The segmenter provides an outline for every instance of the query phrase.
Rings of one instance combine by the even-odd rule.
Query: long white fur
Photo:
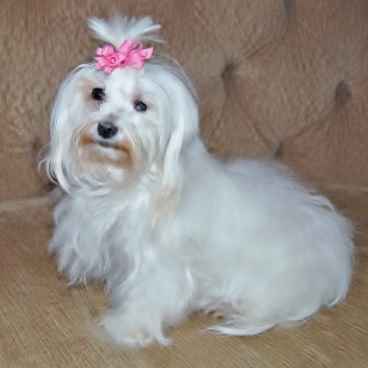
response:
[[[344,299],[348,290],[352,271],[353,231],[351,223],[338,213],[327,199],[303,185],[283,166],[272,161],[241,160],[225,163],[217,160],[208,153],[199,135],[198,108],[192,85],[181,68],[157,58],[147,63],[142,71],[123,69],[115,71],[109,76],[95,70],[93,64],[82,65],[70,74],[59,90],[52,116],[50,150],[46,162],[50,176],[56,179],[66,194],[55,209],[55,230],[49,250],[56,254],[59,271],[65,272],[72,284],[98,278],[105,281],[112,301],[111,311],[102,319],[101,324],[116,343],[140,347],[154,341],[167,345],[166,329],[177,324],[194,310],[217,311],[224,315],[224,323],[210,328],[220,333],[232,335],[253,335],[278,325],[305,320],[324,306],[332,306]],[[120,132],[117,139],[130,141],[137,161],[134,168],[117,168],[107,164],[85,169],[77,145],[79,133],[89,121],[95,133],[97,122],[114,115]],[[139,19],[115,18],[111,21],[92,19],[90,25],[98,38],[116,45],[131,37],[142,40],[160,27],[147,18]],[[84,77],[104,87],[108,98],[98,108],[85,104],[79,83]],[[134,111],[131,105],[137,93],[149,102],[149,110],[143,114]],[[113,155],[108,149],[101,149],[100,155]]]
[[[97,39],[111,44],[117,47],[121,45],[124,40],[129,39],[137,41],[145,41],[162,42],[162,41],[157,32],[162,27],[158,24],[155,24],[150,17],[137,18],[133,17],[132,18],[116,15],[107,22],[104,20],[94,17],[90,18],[88,22],[89,27],[94,33]]]

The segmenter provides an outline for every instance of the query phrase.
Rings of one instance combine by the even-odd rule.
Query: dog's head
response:
[[[156,34],[160,26],[153,23],[150,18],[134,18],[116,17],[106,21],[94,18],[89,23],[97,38],[109,44],[97,50],[96,62],[80,65],[69,74],[60,87],[54,105],[51,121],[51,139],[49,152],[45,161],[50,176],[57,181],[64,190],[69,192],[76,188],[86,188],[90,190],[110,190],[146,177],[153,177],[157,184],[167,189],[174,185],[180,175],[180,156],[184,145],[189,143],[198,133],[198,110],[194,90],[186,75],[177,64],[165,60],[152,53],[152,48],[145,48],[146,43],[152,44],[158,41]]]

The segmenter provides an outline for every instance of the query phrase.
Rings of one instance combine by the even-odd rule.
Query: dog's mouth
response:
[[[88,146],[90,147],[96,145],[104,148],[108,148],[116,150],[123,151],[126,153],[130,150],[128,143],[128,142],[124,141],[120,142],[121,141],[111,141],[103,139],[95,138],[88,134],[83,134],[80,138],[80,139],[79,145],[84,147]]]
[[[108,148],[117,149],[116,145],[115,143],[103,140],[95,140],[95,144],[102,146],[100,147]]]
[[[107,164],[120,165],[125,167],[132,162],[132,152],[130,143],[126,140],[122,141],[112,141],[96,138],[86,132],[80,136],[79,143],[79,148],[82,149],[82,154],[83,160],[103,164],[103,163]]]

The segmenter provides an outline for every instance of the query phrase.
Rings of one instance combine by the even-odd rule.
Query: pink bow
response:
[[[123,42],[121,46],[116,49],[110,45],[106,45],[97,49],[95,58],[96,62],[96,68],[105,72],[109,74],[114,70],[118,68],[131,67],[136,69],[140,69],[144,66],[144,62],[152,57],[153,53],[153,47],[144,49],[142,44],[131,40],[128,40]]]

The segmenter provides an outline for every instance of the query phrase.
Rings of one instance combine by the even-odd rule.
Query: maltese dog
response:
[[[147,17],[138,19],[117,16],[108,20],[93,18],[88,23],[97,38],[105,43],[98,48],[93,61],[76,67],[66,78],[59,89],[51,116],[51,141],[45,161],[49,177],[59,184],[64,194],[54,210],[55,229],[49,248],[56,257],[59,271],[65,273],[71,285],[92,280],[103,280],[111,300],[111,308],[99,323],[114,343],[132,346],[144,346],[152,342],[168,344],[167,329],[177,324],[194,311],[214,312],[223,318],[209,330],[228,335],[254,335],[275,327],[305,320],[324,306],[331,307],[345,298],[351,280],[353,249],[351,224],[335,210],[329,200],[302,184],[282,165],[269,161],[248,160],[220,161],[209,154],[200,137],[197,96],[190,80],[175,61],[157,54],[153,47],[160,39],[157,34],[160,26]]]

